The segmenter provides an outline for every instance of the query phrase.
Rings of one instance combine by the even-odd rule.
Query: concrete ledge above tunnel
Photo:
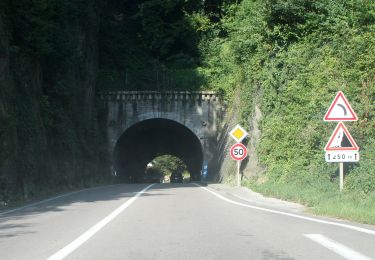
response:
[[[145,172],[146,164],[158,156],[163,155],[172,155],[181,159],[186,165],[191,175],[191,180],[200,180],[200,173],[203,161],[203,155],[202,146],[198,137],[187,127],[175,121],[167,119],[156,118],[142,121],[130,127],[121,135],[116,144],[114,152],[114,165],[116,173],[122,181],[137,181],[141,180]]]

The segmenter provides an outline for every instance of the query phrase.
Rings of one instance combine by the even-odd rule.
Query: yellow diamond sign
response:
[[[241,142],[248,134],[240,125],[236,125],[231,131],[229,134],[236,142]]]

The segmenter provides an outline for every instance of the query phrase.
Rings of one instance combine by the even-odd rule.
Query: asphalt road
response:
[[[136,185],[115,185],[89,189],[65,195],[15,210],[0,213],[0,259],[101,259],[246,259],[375,259],[375,227],[311,216],[307,214],[293,212],[288,209],[267,207],[263,202],[261,207],[256,202],[243,199],[222,189],[217,190],[210,186],[202,188],[194,184],[156,184],[150,187],[146,184]]]

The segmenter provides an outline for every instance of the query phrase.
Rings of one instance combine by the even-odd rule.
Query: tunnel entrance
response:
[[[203,161],[203,153],[201,144],[197,136],[187,127],[175,121],[167,119],[156,118],[142,121],[130,127],[121,135],[116,144],[114,152],[114,169],[119,179],[125,182],[142,182],[145,176],[145,171],[147,164],[157,157],[163,155],[172,155],[182,160],[186,165],[187,169],[190,174],[190,179],[194,181],[200,180],[200,173]]]

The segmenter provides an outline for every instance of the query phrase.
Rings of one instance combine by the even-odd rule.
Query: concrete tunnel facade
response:
[[[203,164],[208,166],[207,180],[214,180],[217,174],[219,143],[223,133],[223,121],[225,113],[224,107],[218,96],[214,92],[204,91],[192,92],[180,91],[176,92],[136,91],[114,91],[99,94],[102,102],[106,126],[108,153],[112,161],[112,174],[116,173],[119,177],[125,181],[139,177],[144,173],[147,163],[151,161],[158,156],[166,154],[176,156],[185,162],[193,180],[199,180]]]

